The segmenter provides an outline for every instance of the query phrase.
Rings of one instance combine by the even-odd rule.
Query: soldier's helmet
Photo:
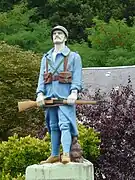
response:
[[[68,32],[66,28],[62,26],[58,25],[59,26],[56,26],[52,29],[51,34],[51,39],[53,35],[53,32],[56,30],[61,30],[65,35],[67,39],[68,37]]]

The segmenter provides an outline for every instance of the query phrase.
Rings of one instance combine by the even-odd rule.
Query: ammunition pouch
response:
[[[73,82],[72,81],[72,76],[71,72],[65,71],[64,72],[60,72],[59,75],[55,76],[54,77],[52,73],[49,73],[45,72],[44,75],[44,83],[47,84],[52,83],[52,81],[59,81],[59,82],[64,84],[69,83]]]
[[[61,83],[65,83],[63,84],[67,83],[71,83],[72,81],[72,76],[71,72],[65,71],[64,72],[60,72],[59,75],[59,82]]]
[[[50,72],[51,73],[45,72],[44,75],[44,83],[47,84],[52,82],[52,73]]]

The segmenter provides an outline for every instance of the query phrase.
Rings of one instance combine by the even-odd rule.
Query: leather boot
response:
[[[63,164],[67,164],[68,163],[72,161],[70,161],[70,157],[69,153],[63,153],[62,158],[61,156],[61,161]]]
[[[47,160],[39,162],[41,163],[39,164],[52,163],[59,162],[60,159],[59,156],[50,156]]]

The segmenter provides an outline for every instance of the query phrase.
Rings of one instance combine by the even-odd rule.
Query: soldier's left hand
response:
[[[75,102],[77,99],[77,90],[72,90],[71,94],[67,97],[67,102],[70,106],[71,105],[75,104]]]

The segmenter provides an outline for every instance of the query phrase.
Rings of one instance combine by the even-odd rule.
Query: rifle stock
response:
[[[19,112],[21,112],[31,108],[38,107],[37,103],[36,101],[28,100],[27,101],[19,102],[18,101],[18,106]],[[50,100],[45,100],[45,107],[49,107],[61,105],[68,104],[67,101],[67,100],[52,99]],[[84,105],[89,104],[93,104],[91,105],[97,104],[97,101],[82,100],[77,100],[76,99],[75,104],[86,104]]]
[[[22,102],[18,102],[18,106],[19,112],[21,112],[31,108],[37,107],[37,105],[36,101],[27,100],[27,101]]]

